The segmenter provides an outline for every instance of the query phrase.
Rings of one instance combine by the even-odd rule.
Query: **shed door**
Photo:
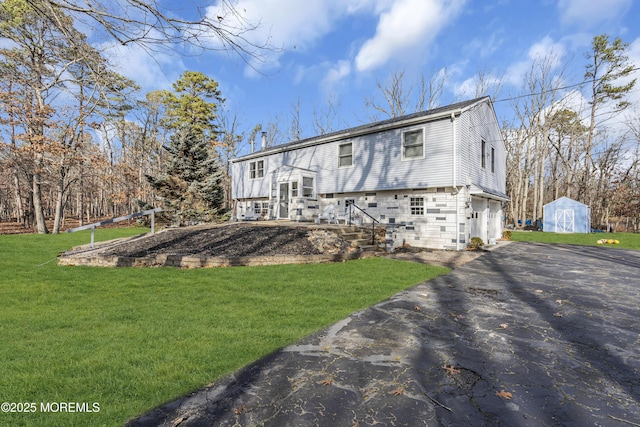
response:
[[[555,214],[556,232],[563,233],[573,233],[575,228],[574,213],[574,209],[558,209]]]

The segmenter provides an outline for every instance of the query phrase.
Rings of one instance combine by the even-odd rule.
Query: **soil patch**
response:
[[[67,265],[146,266],[168,265],[183,267],[208,267],[232,265],[253,265],[254,260],[259,266],[271,263],[294,263],[337,261],[365,256],[366,255],[342,239],[338,230],[331,227],[319,227],[312,224],[298,225],[266,223],[226,223],[166,229],[153,235],[147,235],[116,241],[96,244],[96,249],[89,249],[86,245],[67,252],[59,262]],[[390,254],[391,258],[455,268],[480,256],[483,252],[432,250],[419,250],[412,248],[411,252]],[[336,255],[326,260],[320,256]]]
[[[302,227],[274,226],[263,226],[239,223],[239,224],[211,225],[176,229],[168,229],[155,235],[129,241],[124,244],[105,250],[101,254],[128,257],[144,257],[164,254],[169,255],[193,255],[225,257],[259,256],[282,255],[316,255],[321,253],[308,239],[308,228]]]

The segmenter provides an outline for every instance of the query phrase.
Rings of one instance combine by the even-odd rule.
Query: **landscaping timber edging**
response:
[[[146,257],[128,257],[109,255],[99,255],[77,254],[63,255],[58,258],[58,264],[65,266],[127,267],[159,267],[163,266],[185,268],[206,268],[240,266],[256,266],[290,264],[309,264],[337,262],[377,256],[375,252],[359,251],[350,253],[336,254],[306,255],[247,256],[239,257],[220,257],[172,254],[164,254]]]

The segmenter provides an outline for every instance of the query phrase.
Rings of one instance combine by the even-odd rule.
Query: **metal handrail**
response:
[[[380,223],[380,221],[376,219],[361,208],[354,203],[352,201],[349,205],[348,225],[351,226],[352,211],[350,207],[354,207],[360,211],[372,220],[372,234],[371,241],[374,246],[376,244],[375,231],[375,225],[376,223]]]
[[[110,219],[79,227],[73,228],[66,230],[67,233],[70,233],[87,229],[91,229],[91,237],[90,246],[93,250],[94,246],[94,240],[95,228],[104,225],[134,218],[146,215],[151,215],[151,235],[154,235],[155,231],[155,212],[162,212],[162,208],[154,208],[156,209],[147,210],[128,215]]]

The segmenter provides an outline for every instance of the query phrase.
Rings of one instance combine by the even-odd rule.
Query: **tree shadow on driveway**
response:
[[[212,425],[296,425],[497,426],[550,426],[627,425],[640,422],[640,252],[527,243],[515,243],[488,253],[445,275],[406,290],[379,304],[359,312],[216,383],[150,412],[129,425],[174,425],[187,426]]]
[[[625,420],[637,423],[640,418],[640,328],[639,265],[640,253],[599,248],[518,243],[496,251],[430,282],[442,311],[451,310],[447,325],[436,332],[452,334],[457,344],[442,355],[449,356],[451,365],[474,372],[479,379],[471,390],[460,390],[441,382],[436,392],[439,400],[458,411],[441,411],[440,422],[446,424],[462,421],[459,415],[464,414],[469,425],[614,425]],[[499,394],[503,389],[511,394]]]

